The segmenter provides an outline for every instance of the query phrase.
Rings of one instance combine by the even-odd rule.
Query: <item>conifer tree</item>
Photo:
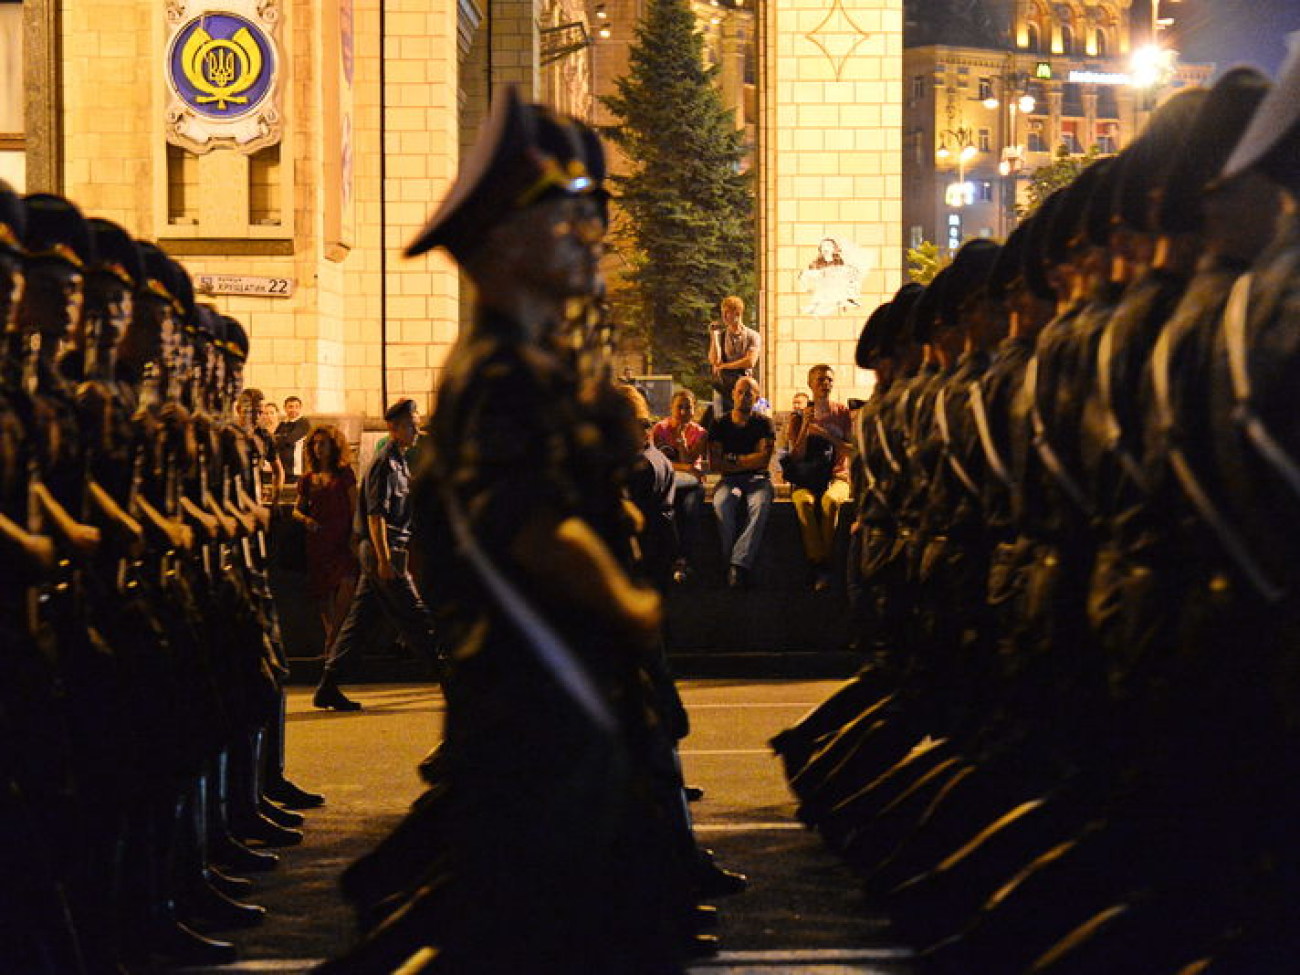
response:
[[[680,382],[700,388],[708,377],[706,323],[717,319],[719,301],[728,294],[739,294],[752,310],[755,278],[754,208],[752,180],[739,169],[745,150],[732,113],[724,108],[712,71],[703,64],[703,43],[687,0],[650,0],[630,51],[629,74],[615,82],[616,93],[603,100],[618,122],[605,131],[627,156],[633,171],[613,181],[622,219],[615,222],[614,244],[626,253],[629,283],[637,292],[635,304],[644,310],[655,370],[673,373]]]

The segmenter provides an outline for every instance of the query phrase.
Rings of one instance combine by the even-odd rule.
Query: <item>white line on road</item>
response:
[[[687,710],[716,709],[744,709],[767,708],[785,709],[794,708],[809,709],[823,702],[764,702],[742,703],[715,702],[711,703],[699,702],[687,702]]]

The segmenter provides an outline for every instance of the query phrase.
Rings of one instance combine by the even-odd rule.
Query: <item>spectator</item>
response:
[[[627,488],[629,497],[640,513],[643,524],[640,535],[643,568],[650,581],[661,590],[665,587],[675,567],[679,549],[678,535],[675,522],[675,472],[669,457],[654,443],[651,429],[654,425],[646,399],[632,386],[623,384],[615,388],[626,398],[634,411],[638,434],[643,438],[643,449],[628,472]]]
[[[747,588],[751,583],[753,566],[773,501],[773,489],[768,468],[773,454],[774,432],[770,419],[753,411],[758,395],[758,383],[746,375],[736,382],[733,410],[718,417],[711,434],[710,456],[713,469],[721,473],[722,478],[713,495],[713,504],[719,520],[723,554],[729,565],[727,582],[730,588]],[[746,518],[743,530],[739,527],[743,506]]]
[[[283,481],[283,468],[273,448],[273,439],[266,425],[264,396],[260,389],[248,387],[241,392],[236,404],[236,413],[240,426],[256,445],[258,455],[256,459],[262,502],[273,504],[278,501]]]
[[[304,416],[302,400],[297,395],[291,395],[284,400],[285,419],[273,428],[276,451],[284,468],[287,482],[293,483],[303,471],[304,467],[302,460],[305,439],[311,428],[311,422]]]
[[[703,478],[707,457],[708,435],[703,426],[693,421],[697,401],[691,390],[683,389],[676,392],[671,401],[669,416],[653,427],[651,441],[670,461],[674,470],[675,512],[680,549],[673,571],[674,582],[685,582],[690,572],[688,553],[694,553],[699,538],[700,516],[704,501]]]
[[[834,383],[834,373],[830,365],[820,364],[809,369],[808,382],[813,395],[811,403],[792,418],[788,454],[783,463],[783,472],[794,489],[791,494],[799,524],[805,552],[810,565],[814,591],[827,591],[830,587],[831,573],[829,567],[840,509],[850,496],[848,460],[852,446],[851,437],[852,421],[849,409],[845,405],[829,400]]]
[[[796,392],[792,398],[791,411],[780,433],[781,443],[781,455],[788,453],[794,433],[810,401],[808,394],[801,392]]]
[[[279,423],[279,413],[277,405],[273,401],[267,400],[262,403],[258,416],[259,426],[273,434]]]
[[[323,425],[315,428],[305,440],[303,473],[299,480],[294,518],[305,526],[309,595],[317,604],[327,647],[332,643],[351,600],[357,577],[358,565],[351,541],[352,516],[357,504],[357,481],[351,465],[351,451],[347,440],[337,426]]]
[[[732,295],[724,298],[721,304],[722,327],[711,332],[709,359],[712,370],[714,387],[721,401],[716,411],[720,415],[733,409],[733,388],[741,377],[752,377],[759,357],[761,339],[758,332],[741,324],[745,304],[739,296]]]
[[[338,686],[340,664],[383,616],[395,624],[408,646],[437,657],[431,616],[416,589],[407,564],[412,515],[409,493],[410,474],[406,458],[419,433],[419,412],[413,399],[401,399],[384,413],[389,435],[385,448],[375,456],[364,477],[364,487],[355,510],[353,533],[360,538],[359,550],[362,573],[347,614],[327,650],[324,669],[312,701],[315,707],[343,711],[358,711],[362,705],[346,697]]]

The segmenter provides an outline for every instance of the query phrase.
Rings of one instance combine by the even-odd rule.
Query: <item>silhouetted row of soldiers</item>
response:
[[[195,301],[191,280],[179,264],[109,221],[85,218],[69,200],[44,193],[20,198],[0,182],[0,545],[0,645],[4,678],[0,683],[0,970],[28,975],[87,975],[168,964],[217,964],[234,960],[235,945],[205,935],[260,922],[266,911],[238,899],[253,885],[241,875],[274,868],[278,857],[262,848],[299,843],[302,817],[283,808],[319,806],[322,797],[299,790],[283,776],[283,657],[265,575],[265,535],[271,516],[258,500],[257,472],[266,446],[232,415],[250,343],[240,324]]]
[[[857,630],[871,663],[812,714],[775,738],[802,816],[863,875],[867,897],[890,912],[901,936],[921,950],[922,970],[957,974],[1294,972],[1300,916],[1300,848],[1293,833],[1300,810],[1300,649],[1296,624],[1300,575],[1300,225],[1300,59],[1294,56],[1276,85],[1252,69],[1231,70],[1211,89],[1182,90],[1161,106],[1137,141],[1049,197],[1002,243],[970,241],[927,287],[908,285],[868,319],[859,346],[859,365],[877,370],[878,388],[857,416],[859,513],[853,536]]]

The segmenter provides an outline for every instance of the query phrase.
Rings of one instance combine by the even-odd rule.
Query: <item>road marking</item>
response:
[[[697,963],[700,967],[744,963],[770,964],[783,962],[816,963],[859,961],[882,961],[905,960],[915,956],[911,949],[901,947],[885,948],[825,949],[780,949],[723,951],[713,958]]]
[[[797,708],[808,709],[816,706],[823,702],[768,702],[738,703],[716,702],[712,703],[696,702],[687,702],[687,710],[716,709],[744,709],[767,708],[782,709]]]
[[[698,832],[733,832],[766,831],[804,830],[808,828],[799,822],[751,822],[702,824],[697,821],[693,825],[693,831]]]

